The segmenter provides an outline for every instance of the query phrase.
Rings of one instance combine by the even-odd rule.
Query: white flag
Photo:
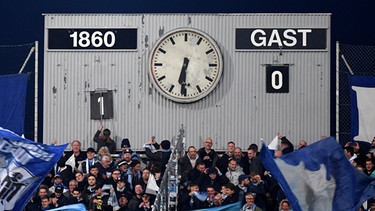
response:
[[[277,150],[279,147],[279,140],[277,134],[275,137],[268,146],[268,149],[271,150]]]
[[[158,193],[159,189],[159,187],[156,182],[155,178],[153,174],[150,174],[148,182],[146,187],[146,191],[145,192],[149,194],[156,195]]]

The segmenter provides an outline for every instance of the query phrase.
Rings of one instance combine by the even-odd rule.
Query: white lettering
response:
[[[255,46],[259,47],[261,46],[265,46],[266,44],[266,37],[262,36],[259,37],[258,40],[262,41],[258,43],[255,39],[256,34],[260,33],[262,35],[266,35],[265,31],[261,29],[257,29],[255,30],[251,33],[251,43]]]
[[[311,33],[313,31],[310,29],[298,29],[297,31],[298,33],[302,33],[302,46],[307,46],[307,33]]]
[[[272,30],[272,32],[270,36],[269,41],[267,46],[272,46],[274,43],[278,45],[278,46],[282,46],[282,44],[280,36],[277,29],[273,29],[275,30]]]
[[[283,35],[285,39],[283,42],[284,45],[290,47],[295,46],[297,43],[297,39],[293,36],[292,36],[289,34],[295,35],[296,35],[296,34],[295,30],[291,29],[288,29],[284,31]],[[288,40],[290,41],[292,42],[288,42]]]

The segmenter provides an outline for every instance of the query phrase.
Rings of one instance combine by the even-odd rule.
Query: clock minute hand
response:
[[[189,59],[185,57],[183,63],[180,74],[178,81],[178,82],[181,86],[181,94],[185,96],[186,96],[186,71],[189,63]]]

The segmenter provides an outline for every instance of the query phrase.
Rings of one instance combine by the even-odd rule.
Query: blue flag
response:
[[[240,201],[238,202],[229,204],[221,206],[210,208],[201,209],[195,210],[193,211],[230,211],[234,210],[232,211],[237,211],[241,209],[241,203]]]
[[[294,211],[313,211],[317,210],[350,211],[348,210],[356,211],[368,199],[375,195],[375,179],[368,176],[351,165],[343,151],[342,146],[336,142],[334,138],[330,137],[323,140],[296,151],[274,159],[273,155],[263,143],[260,155],[262,163],[265,167],[279,183],[283,189],[286,196],[292,206]]]
[[[0,210],[9,210],[18,211],[22,210],[42,181],[60,158],[66,148],[67,144],[59,146],[49,146],[41,144],[25,139],[10,131],[2,128],[0,128]]]
[[[81,203],[77,203],[79,204],[74,204],[68,205],[53,209],[47,210],[50,211],[85,211],[86,209],[85,205]]]

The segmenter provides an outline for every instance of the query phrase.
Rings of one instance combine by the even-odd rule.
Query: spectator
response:
[[[212,149],[213,141],[211,138],[207,138],[204,142],[204,147],[199,149],[197,153],[198,153],[199,157],[202,159],[205,164],[206,167],[208,168],[212,167],[216,167],[216,164],[219,158],[219,156],[218,155],[214,149]]]
[[[78,167],[78,171],[83,173],[83,175],[87,177],[88,176],[90,167],[96,163],[99,162],[99,159],[95,157],[96,153],[94,149],[95,148],[90,147],[87,149],[86,156],[87,158],[82,161],[79,165]]]
[[[183,211],[188,210],[192,210],[199,209],[203,208],[203,202],[201,202],[205,200],[202,200],[197,197],[199,195],[194,194],[195,192],[199,192],[199,183],[192,181],[188,186],[186,191],[183,191],[179,198],[179,201],[178,206],[179,206],[178,210]]]
[[[109,151],[108,147],[104,146],[100,148],[98,152],[98,160],[101,161],[104,156],[106,156],[111,157],[111,153]]]
[[[150,165],[152,165],[155,163],[156,163],[160,164],[162,175],[166,168],[166,164],[167,164],[171,154],[170,145],[170,141],[166,140],[163,140],[160,144],[160,145],[157,143],[155,139],[150,139],[149,143],[145,145],[145,152],[146,156],[150,159]],[[152,150],[155,149],[157,150]]]
[[[102,210],[107,211],[111,210],[113,209],[111,205],[108,204],[108,202],[109,194],[105,192],[102,191],[102,185],[98,185],[95,189],[95,194],[91,199],[89,202],[89,210],[96,211]]]
[[[59,186],[63,187],[64,189],[64,185],[63,185],[61,176],[57,174],[56,176],[55,174],[53,181],[53,185],[49,188],[49,192],[52,193],[56,192],[55,191],[55,188]]]
[[[347,146],[344,148],[344,152],[348,159],[351,164],[353,164],[354,160],[358,157],[357,156],[354,152],[354,151],[353,147],[349,146]]]
[[[129,207],[128,206],[129,201],[131,200],[132,196],[130,193],[125,193],[121,194],[118,198],[118,201],[120,209],[117,211],[130,211]]]
[[[122,152],[121,156],[121,160],[119,161],[117,161],[117,165],[121,163],[125,163],[124,162],[129,166],[131,163],[133,159],[132,158],[133,151],[130,149],[126,149]]]
[[[237,192],[236,191],[235,185],[232,183],[228,183],[224,185],[224,189],[226,197],[225,198],[222,203],[222,205],[225,205],[233,203],[238,202],[239,198],[239,196]]]
[[[285,199],[281,201],[279,206],[279,210],[282,211],[292,211],[292,208],[288,200],[286,199]]]
[[[114,188],[115,186],[114,190],[117,197],[121,196],[121,195],[129,192],[130,191],[129,186],[128,184],[127,186],[127,182],[125,178],[121,177],[117,179],[116,187],[115,185]]]
[[[72,193],[72,197],[75,198],[75,203],[81,203],[85,205],[85,207],[88,207],[88,201],[85,200],[82,196],[82,190],[78,189],[80,188],[75,188]]]
[[[74,178],[73,170],[71,166],[70,165],[66,165],[66,161],[65,157],[63,157],[58,161],[57,165],[58,167],[57,174],[61,177],[63,185],[64,185],[64,189],[68,189],[69,183],[70,180]]]
[[[78,182],[74,179],[72,179],[69,183],[68,190],[63,193],[64,196],[68,198],[73,196],[73,190],[76,188],[78,188]]]
[[[98,163],[94,165],[96,165],[98,166],[99,172],[99,177],[101,177],[105,181],[111,178],[111,173],[113,169],[111,165],[112,160],[111,159],[111,158],[107,156],[103,156],[102,160]]]
[[[207,169],[207,173],[204,178],[203,183],[199,183],[201,184],[201,190],[206,190],[209,186],[213,187],[215,191],[220,191],[222,185],[223,185],[230,182],[228,178],[220,172],[220,170],[216,167],[217,168],[210,167],[212,168]]]
[[[294,151],[294,147],[292,143],[284,136],[279,135],[279,139],[281,140],[280,149],[281,150],[275,150],[274,156],[276,157],[280,157],[280,156],[290,153]]]
[[[262,211],[262,209],[256,206],[256,204],[254,202],[255,198],[255,194],[251,193],[247,193],[249,194],[246,194],[245,198],[246,204],[242,207],[241,211]]]
[[[121,151],[123,152],[128,149],[132,149],[131,148],[130,142],[128,138],[126,138],[122,140],[121,145]],[[131,160],[138,160],[138,156],[136,152],[132,151],[131,156]],[[119,158],[120,157],[122,157],[120,152]]]
[[[55,188],[55,194],[54,192],[51,196],[51,204],[56,208],[64,206],[69,204],[68,202],[68,198],[63,195],[63,191],[64,189],[60,186],[59,186]]]
[[[256,196],[255,200],[255,204],[263,210],[266,210],[266,188],[264,182],[261,178],[259,174],[256,172],[251,172],[250,177],[251,177],[250,182],[248,188],[248,193],[254,193]]]
[[[41,199],[41,205],[40,209],[37,210],[40,211],[38,210],[43,211],[45,211],[51,209],[53,209],[54,208],[52,204],[50,202],[50,197],[48,196],[43,196]]]
[[[150,196],[148,194],[144,193],[142,196],[142,200],[139,204],[136,210],[137,211],[151,211],[152,209],[151,210]]]
[[[111,131],[108,129],[103,129],[103,125],[101,124],[100,124],[97,131],[94,136],[93,140],[96,144],[97,142],[97,150],[99,151],[100,148],[104,146],[108,147],[108,149],[111,154],[115,154],[116,152],[116,145],[115,143],[110,136],[111,135]],[[98,136],[101,134],[102,130],[103,130],[103,134],[103,136]]]
[[[237,184],[238,186],[238,177],[243,174],[244,174],[242,167],[241,168],[238,164],[237,166],[237,161],[234,159],[232,159],[228,164],[228,170],[225,175],[230,181],[232,183],[236,186]]]
[[[374,169],[374,163],[373,163],[371,158],[367,158],[369,159],[366,159],[364,173],[369,176],[373,173]]]
[[[137,209],[139,204],[142,202],[142,198],[144,191],[144,190],[140,184],[136,184],[138,185],[135,185],[134,190],[134,194],[132,198],[129,202],[129,209],[132,210],[132,211]]]
[[[301,140],[299,143],[298,149],[301,149],[307,146],[308,145],[306,141],[305,140]]]
[[[218,162],[218,166],[221,172],[224,174],[226,173],[229,161],[233,158],[234,154],[235,144],[233,141],[229,141],[227,144],[227,149],[225,153],[219,158],[220,162]]]
[[[216,190],[211,186],[207,186],[206,189],[207,198],[203,203],[203,208],[209,208],[214,207],[214,199],[215,193],[219,192],[218,191],[214,191]]]
[[[99,173],[99,164],[101,163],[98,163],[90,167],[90,174],[88,175],[92,175],[95,176],[96,180],[96,183],[100,184],[104,184],[105,179],[103,179],[103,178]]]
[[[84,177],[84,176],[82,172],[76,172],[75,174],[75,178],[78,184],[78,188],[82,191],[85,189],[83,188],[87,186],[87,177]]]
[[[188,179],[187,183],[189,183],[193,181],[198,182],[198,184],[202,184],[206,176],[207,170],[203,161],[199,161],[198,163],[197,161],[195,168],[193,169],[189,172]]]
[[[71,165],[73,170],[76,171],[78,170],[78,167],[81,162],[87,158],[86,154],[81,151],[81,142],[77,140],[75,140],[71,143],[72,151],[67,152],[65,155],[65,157],[67,161],[67,165]]]
[[[217,207],[222,206],[222,203],[223,199],[222,201],[223,198],[221,193],[220,192],[216,192],[214,196],[214,203],[213,207]]]
[[[134,191],[134,189],[135,185],[140,183],[142,179],[142,173],[140,169],[140,161],[136,160],[135,160],[131,163],[130,167],[132,168],[129,168],[127,173],[128,177],[127,180],[129,184],[131,190]]]
[[[98,186],[96,176],[92,174],[91,173],[88,177],[88,184],[84,189],[82,193],[83,193],[83,196],[88,203],[95,194],[96,187]]]
[[[247,168],[244,169],[244,173],[248,175],[252,172],[254,171],[260,173],[258,174],[263,175],[265,170],[262,164],[261,163],[260,159],[257,155],[257,153],[254,148],[249,148],[247,152],[247,164],[248,162]]]
[[[245,195],[248,191],[248,186],[250,182],[248,175],[243,174],[238,177],[238,185],[236,186],[236,190],[239,194],[239,199],[242,200],[242,204],[246,203],[245,202],[245,198],[244,197]]]
[[[111,174],[111,178],[107,179],[106,184],[111,184],[114,189],[117,185],[118,180],[121,178],[121,173],[120,169],[115,168],[115,169],[112,170]]]
[[[240,147],[235,147],[233,159],[235,159],[236,160],[238,165],[244,169],[248,168],[248,161],[246,157],[244,157],[242,150]]]
[[[41,198],[46,197],[46,196],[49,197],[49,190],[48,186],[44,185],[40,185],[37,192],[37,195],[31,198],[29,202],[27,203],[25,208],[24,211],[34,211],[39,209],[40,206],[41,208]]]
[[[197,162],[198,161],[202,161],[202,160],[196,152],[196,150],[194,146],[190,146],[188,149],[188,150],[187,154],[180,158],[178,163],[179,165],[179,169],[181,177],[181,183],[183,183],[187,181],[189,172],[190,171],[194,168]]]

